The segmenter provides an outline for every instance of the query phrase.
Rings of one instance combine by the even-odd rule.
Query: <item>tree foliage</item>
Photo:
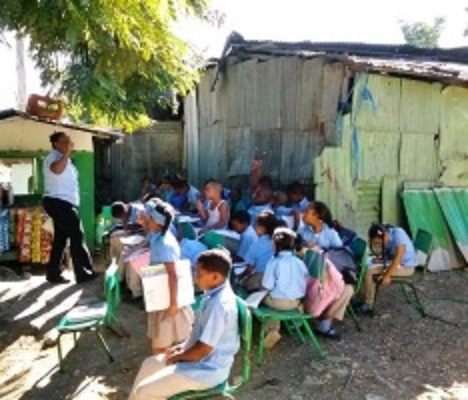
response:
[[[173,88],[183,93],[191,87],[194,77],[195,57],[188,45],[174,34],[174,24],[182,17],[189,15],[203,18],[207,11],[207,0],[1,0],[0,5],[0,29],[16,31],[19,35],[30,37],[30,52],[41,73],[43,84],[53,87],[56,93],[65,96],[75,117],[95,122],[106,122],[131,130],[144,123],[147,107],[159,101],[163,92]]]
[[[400,22],[400,26],[406,42],[408,44],[416,47],[427,48],[436,48],[441,34],[443,30],[445,22],[444,18],[439,17],[435,19],[433,24],[429,24],[425,22],[416,22],[412,23],[404,22]]]

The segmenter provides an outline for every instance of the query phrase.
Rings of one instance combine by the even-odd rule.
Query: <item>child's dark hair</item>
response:
[[[273,212],[269,211],[264,211],[258,215],[256,220],[256,224],[261,226],[265,228],[267,234],[271,236],[278,225],[278,221],[275,216]]]
[[[174,189],[182,189],[188,187],[188,181],[185,179],[184,179],[179,178],[175,179],[172,185]]]
[[[262,176],[259,180],[258,182],[258,186],[268,187],[269,188],[273,188],[273,182],[270,176]]]
[[[287,186],[286,191],[287,194],[299,195],[304,196],[305,194],[304,186],[299,182],[298,181],[294,181]]]
[[[119,219],[123,217],[126,211],[127,207],[125,203],[121,201],[115,201],[111,206],[111,213],[113,218]]]
[[[164,215],[165,219],[165,223],[162,228],[162,234],[164,235],[168,230],[170,226],[174,219],[174,211],[171,205],[157,198],[154,198],[146,203],[153,207],[157,213]]]
[[[296,246],[296,240],[297,236],[295,232],[289,228],[285,227],[280,227],[275,229],[272,238],[275,244],[275,251],[276,249],[275,257],[282,251],[294,251]]]
[[[369,229],[368,232],[368,236],[370,240],[377,238],[383,237],[388,230],[391,226],[392,225],[377,223],[373,223]]]
[[[56,131],[49,136],[49,140],[53,147],[55,148],[55,143],[57,143],[62,137],[66,136],[66,133],[62,131]]]
[[[210,272],[216,272],[227,278],[230,272],[232,265],[232,261],[230,256],[228,252],[224,250],[220,249],[213,249],[204,252],[200,254],[197,260],[197,264],[204,270]]]
[[[321,221],[322,221],[328,225],[330,227],[334,226],[333,225],[333,220],[331,212],[328,207],[325,203],[319,201],[315,201],[308,206],[307,209],[314,209]]]
[[[243,210],[239,210],[235,212],[234,213],[231,218],[231,221],[236,221],[243,224],[250,224],[250,222],[251,218],[249,213],[247,211]]]

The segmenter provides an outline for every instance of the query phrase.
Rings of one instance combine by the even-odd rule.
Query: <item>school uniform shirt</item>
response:
[[[258,237],[255,231],[252,226],[249,225],[240,235],[239,247],[238,248],[236,254],[240,257],[245,260],[246,257],[249,250],[251,246],[258,238]]]
[[[253,205],[247,210],[250,216],[251,221],[250,225],[254,227],[256,226],[256,222],[257,216],[266,211],[273,211],[273,210],[270,204],[267,204],[263,205]]]
[[[308,206],[309,206],[310,202],[305,196],[301,201],[292,205],[292,208],[301,212],[301,213],[305,213],[304,212]]]
[[[293,208],[284,206],[279,206],[274,209],[274,211],[276,216],[280,218],[286,216],[288,216],[292,214]]]
[[[181,254],[180,248],[178,243],[174,235],[168,230],[164,235],[161,233],[153,233],[149,235],[150,251],[150,261],[152,265],[154,265],[169,262],[175,262],[180,260]]]
[[[414,247],[413,243],[407,234],[402,228],[398,227],[391,227],[388,231],[389,236],[389,240],[386,246],[386,250],[392,258],[395,256],[397,248],[400,244],[405,246],[405,252],[402,259],[400,263],[402,267],[408,267],[413,268],[418,265],[418,259],[416,251]]]
[[[199,241],[184,238],[180,243],[181,254],[181,258],[190,260],[190,262],[192,269],[192,274],[195,275],[195,269],[196,263],[200,254],[209,249],[204,244]]]
[[[292,251],[281,251],[268,262],[263,276],[262,285],[264,288],[270,291],[270,295],[273,299],[290,300],[295,300],[303,298],[306,293],[306,287],[309,274],[306,266],[303,261],[296,257]]]
[[[315,245],[324,250],[328,250],[343,247],[343,243],[336,230],[332,228],[330,228],[327,224],[323,224],[322,230],[323,231],[316,233],[311,226],[303,225],[298,231],[302,238],[306,242],[313,242]]]
[[[192,362],[180,362],[176,364],[176,372],[189,378],[213,387],[227,380],[236,354],[240,347],[240,341],[238,327],[238,314],[235,295],[227,282],[212,290],[205,292],[192,332],[185,348],[191,348],[196,342],[201,342],[213,348],[212,352],[200,361]]]
[[[50,170],[51,165],[55,162],[60,160],[63,156],[63,154],[56,150],[52,150],[45,159],[43,164],[44,184],[44,197],[53,198],[68,202],[74,206],[78,207],[80,202],[79,188],[78,175],[78,171],[72,161],[68,159],[67,164],[62,173],[56,174]]]
[[[251,245],[246,255],[245,260],[247,264],[255,268],[255,272],[263,273],[265,270],[267,264],[273,256],[274,252],[272,241],[270,235],[262,235]]]
[[[137,224],[138,216],[141,213],[145,212],[144,204],[140,203],[131,203],[129,206],[129,211],[128,224],[132,225]]]

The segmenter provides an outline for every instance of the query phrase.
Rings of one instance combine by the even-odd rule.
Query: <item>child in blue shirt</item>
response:
[[[145,206],[148,216],[147,223],[147,227],[150,233],[149,237],[150,249],[150,259],[151,265],[164,264],[168,276],[170,297],[170,306],[167,310],[152,312],[148,313],[148,336],[150,340],[153,354],[159,354],[164,352],[170,347],[175,344],[186,340],[190,333],[193,320],[193,312],[190,306],[179,308],[177,304],[177,279],[175,263],[180,260],[180,248],[176,239],[169,229],[173,220],[174,216],[171,205],[157,199],[147,202]]]
[[[244,289],[250,292],[262,289],[262,281],[264,271],[269,260],[273,257],[274,251],[271,237],[278,224],[278,222],[275,216],[272,212],[264,212],[257,217],[255,230],[258,236],[258,238],[250,247],[245,257],[245,261],[247,264],[247,268],[241,277],[240,286]]]
[[[370,228],[368,233],[371,250],[380,252],[380,254],[388,264],[384,266],[381,263],[370,265],[367,270],[363,288],[362,299],[364,303],[358,311],[363,314],[371,314],[374,301],[376,284],[373,277],[381,275],[381,284],[386,287],[391,283],[392,277],[408,277],[414,274],[415,268],[418,264],[417,254],[412,241],[404,230],[400,227],[382,224],[373,224]]]
[[[258,238],[257,234],[253,228],[250,224],[250,216],[248,212],[244,210],[241,210],[234,213],[231,218],[230,223],[234,231],[240,235],[239,246],[234,256],[234,260],[240,262],[244,261],[251,246]]]
[[[240,346],[236,298],[227,280],[231,266],[231,261],[228,254],[220,250],[211,250],[201,254],[197,263],[197,286],[205,292],[190,338],[184,346],[174,348],[167,352],[165,356],[149,357],[143,363],[137,376],[130,395],[130,400],[155,399],[159,400],[168,398],[179,393],[192,390],[202,390],[217,386],[227,380],[236,354]]]
[[[307,283],[309,274],[306,265],[294,253],[295,248],[296,234],[290,228],[277,228],[274,232],[272,237],[275,250],[275,255],[268,263],[265,270],[262,281],[262,286],[270,292],[263,302],[271,308],[283,311],[296,309],[300,307],[301,301],[305,296]],[[267,325],[267,329],[268,333],[265,339],[265,348],[271,348],[281,339],[279,322],[272,322]]]

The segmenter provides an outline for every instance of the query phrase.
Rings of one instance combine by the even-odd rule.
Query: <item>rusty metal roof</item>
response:
[[[228,38],[220,61],[221,65],[228,58],[248,59],[255,56],[274,56],[325,57],[332,60],[345,62],[351,69],[382,73],[392,75],[405,76],[460,85],[468,87],[468,47],[443,49],[432,49],[418,48],[407,45],[388,45],[357,43],[338,43],[288,42],[245,40],[241,35],[234,32]]]

